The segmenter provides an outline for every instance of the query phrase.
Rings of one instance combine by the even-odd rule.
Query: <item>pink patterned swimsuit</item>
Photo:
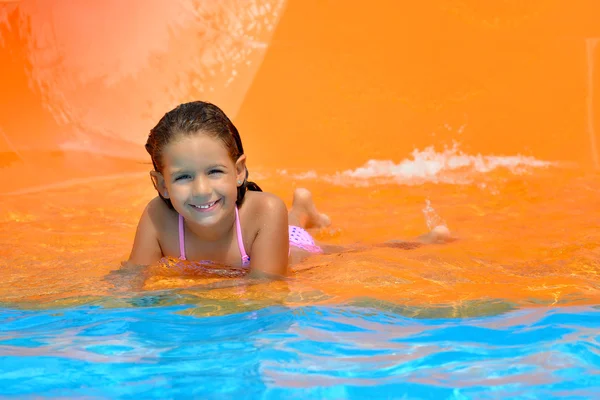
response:
[[[315,242],[311,235],[307,231],[300,227],[289,225],[289,241],[290,245],[307,251],[311,253],[322,253],[323,251]]]
[[[297,226],[289,226],[288,232],[289,234],[289,242],[290,246],[296,247],[312,253],[323,253],[322,249],[317,245],[314,240],[308,232],[302,228]],[[242,262],[242,266],[248,267],[250,263],[250,258],[247,254],[244,247],[238,209],[235,207],[236,217],[236,233],[238,245],[240,251]],[[186,260],[184,226],[184,218],[179,214],[179,234],[180,260]]]

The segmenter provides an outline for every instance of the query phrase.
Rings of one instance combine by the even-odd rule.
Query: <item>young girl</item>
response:
[[[198,101],[180,105],[165,115],[151,131],[146,146],[154,167],[150,174],[159,196],[149,202],[140,219],[128,264],[140,266],[154,264],[164,257],[169,257],[192,261],[204,265],[228,266],[237,269],[241,268],[262,276],[282,276],[286,274],[289,263],[309,254],[323,252],[304,228],[327,226],[331,221],[315,208],[310,192],[305,189],[296,189],[289,214],[283,201],[273,194],[262,192],[258,185],[248,181],[247,161],[238,131],[226,115],[216,105]],[[421,241],[435,241],[442,237],[434,228],[433,234],[421,237]]]
[[[197,101],[180,105],[165,115],[151,131],[146,146],[154,167],[150,174],[159,196],[149,202],[139,222],[129,263],[136,265],[151,265],[166,256],[208,265],[213,264],[242,268],[264,275],[281,276],[286,274],[289,260],[306,254],[323,252],[304,228],[329,225],[329,219],[323,214],[318,214],[308,190],[296,189],[289,215],[283,201],[273,194],[262,192],[258,185],[247,180],[246,158],[238,131],[226,115],[213,104]]]

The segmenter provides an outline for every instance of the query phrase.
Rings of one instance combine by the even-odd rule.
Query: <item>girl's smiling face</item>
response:
[[[162,156],[163,166],[162,176],[164,180],[163,190],[163,195],[167,194],[176,211],[188,221],[203,226],[214,226],[232,214],[237,200],[237,181],[243,182],[245,175],[245,156],[241,156],[236,162],[232,160],[223,141],[200,132],[192,135],[181,135],[164,147]]]

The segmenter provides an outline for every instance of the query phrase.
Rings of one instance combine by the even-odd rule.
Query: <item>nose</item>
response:
[[[211,191],[211,188],[207,178],[202,176],[197,176],[194,181],[193,190],[193,195],[196,197],[201,197],[199,198],[211,196],[210,195]]]

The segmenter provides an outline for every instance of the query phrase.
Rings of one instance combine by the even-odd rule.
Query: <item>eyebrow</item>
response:
[[[171,171],[171,174],[176,175],[174,174],[187,173],[192,171],[186,168],[176,168]],[[227,169],[227,166],[222,164],[212,164],[214,165],[210,165],[204,169],[222,168]]]

